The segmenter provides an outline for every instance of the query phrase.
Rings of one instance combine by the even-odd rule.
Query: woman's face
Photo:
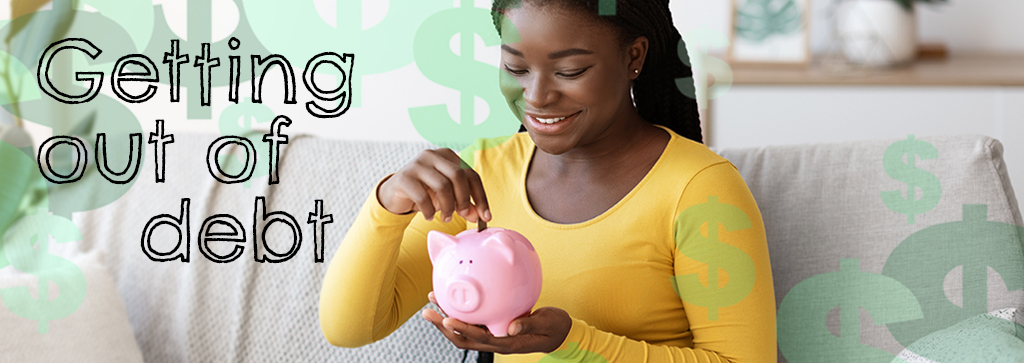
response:
[[[550,154],[561,154],[572,149],[614,135],[616,122],[628,117],[633,108],[629,93],[632,79],[637,75],[633,70],[640,68],[646,48],[646,38],[624,50],[620,45],[615,30],[582,15],[573,14],[552,6],[539,8],[525,2],[524,7],[506,10],[502,25],[501,77],[502,91],[514,113],[518,116],[539,149]]]

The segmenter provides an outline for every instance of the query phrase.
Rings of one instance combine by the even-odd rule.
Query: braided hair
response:
[[[673,24],[667,0],[615,0],[615,15],[598,15],[599,0],[525,0],[537,6],[555,5],[565,10],[592,15],[595,20],[610,25],[619,32],[620,47],[624,48],[639,36],[646,36],[650,42],[643,70],[633,82],[633,95],[637,111],[642,118],[654,124],[665,126],[680,135],[697,142],[703,142],[696,100],[685,96],[677,87],[675,82],[676,78],[693,77],[692,69],[677,56],[677,47],[681,41],[681,36]],[[505,10],[521,6],[522,0],[492,0],[492,17],[500,36],[500,22]],[[522,125],[519,132],[526,131]]]

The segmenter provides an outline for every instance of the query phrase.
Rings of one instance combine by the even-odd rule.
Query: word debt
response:
[[[267,212],[264,197],[256,197],[252,225],[253,255],[256,262],[280,263],[289,260],[297,254],[303,241],[302,230],[298,222],[292,215],[281,211]],[[178,260],[184,263],[190,262],[191,225],[190,220],[190,198],[182,198],[178,216],[162,214],[149,220],[142,231],[141,244],[143,253],[153,262],[166,262]],[[247,237],[244,227],[238,219],[228,214],[218,214],[206,218],[198,232],[198,247],[203,256],[216,263],[228,263],[234,261],[243,255]],[[323,200],[315,200],[314,211],[310,213],[306,223],[313,225],[314,263],[322,263],[324,259],[324,229],[326,224],[334,223],[332,215],[323,215]],[[274,251],[266,240],[269,227],[275,224],[282,224],[290,230],[292,237],[290,247],[285,251]],[[152,237],[157,228],[172,228],[177,234],[177,243],[170,251],[159,251],[153,246]],[[211,243],[229,243],[234,245],[230,252],[222,254],[211,249]]]
[[[302,74],[302,80],[305,87],[318,101],[310,101],[305,104],[308,114],[320,118],[334,118],[343,114],[350,108],[352,95],[350,78],[353,70],[354,54],[348,53],[322,52],[308,60]],[[74,79],[88,84],[87,90],[79,94],[71,94],[56,88],[50,78],[50,67],[56,55],[64,51],[78,51],[95,61],[103,51],[88,40],[83,38],[68,38],[51,43],[42,54],[37,67],[37,79],[40,89],[52,98],[67,104],[85,103],[95,98],[100,91],[104,77],[103,72],[75,72]],[[210,43],[202,43],[200,53],[191,58],[188,54],[181,54],[179,39],[171,39],[170,51],[163,53],[162,62],[167,68],[170,102],[180,102],[181,78],[186,69],[194,68],[199,81],[200,104],[207,107],[211,106],[212,81],[216,68],[222,67],[220,57],[212,56]],[[118,59],[110,73],[110,85],[114,94],[124,102],[141,103],[150,100],[157,92],[157,86],[152,83],[160,83],[160,72],[152,59],[142,54],[129,54]],[[288,59],[278,54],[263,56],[250,54],[251,103],[262,103],[262,89],[269,69],[276,65],[283,78],[285,104],[296,104],[296,83],[294,71]],[[228,55],[228,101],[238,104],[242,64],[242,57],[238,55]],[[340,75],[341,84],[334,88],[326,88],[316,83],[315,70],[322,66],[333,67]],[[143,92],[131,93],[122,86],[130,82],[149,83]],[[229,45],[230,51],[238,51],[241,42],[236,38],[230,38]]]
[[[85,143],[79,138],[68,136],[53,136],[43,142],[38,151],[37,162],[41,173],[46,180],[55,184],[72,183],[81,180],[88,166],[89,152]],[[207,169],[212,177],[224,184],[231,184],[245,182],[251,178],[258,160],[257,151],[252,141],[246,138],[228,135],[219,137],[208,147],[206,161]],[[120,171],[116,171],[109,165],[106,133],[97,133],[94,150],[96,169],[105,179],[114,184],[127,184],[137,177],[141,164],[142,133],[129,134],[128,164]],[[269,184],[279,184],[278,164],[280,160],[280,145],[288,143],[289,138],[281,129],[292,124],[287,116],[279,115],[271,123],[271,130],[261,139],[268,144]],[[166,182],[166,146],[175,142],[172,134],[165,134],[163,120],[156,120],[156,132],[150,133],[148,143],[154,144],[155,164],[155,182],[160,183]],[[238,145],[244,151],[246,160],[243,170],[235,174],[230,174],[225,171],[219,161],[224,148],[230,145]],[[55,170],[51,156],[54,150],[60,145],[66,145],[72,148],[74,157],[70,162],[71,170]]]

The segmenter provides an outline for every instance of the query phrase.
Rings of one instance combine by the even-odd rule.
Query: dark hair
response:
[[[563,9],[592,15],[595,20],[610,25],[620,33],[620,44],[624,47],[641,35],[648,37],[649,45],[642,71],[633,83],[633,95],[637,110],[641,117],[651,123],[664,126],[682,136],[697,142],[703,142],[696,99],[685,96],[676,86],[676,78],[693,77],[692,69],[681,60],[677,50],[681,43],[681,36],[673,24],[667,0],[615,0],[615,15],[598,15],[598,0],[492,0],[492,17],[500,36],[500,19],[505,10],[520,6],[522,1],[527,1],[537,6],[553,5]],[[688,58],[684,47],[683,57]],[[521,127],[520,132],[525,131],[525,127]]]

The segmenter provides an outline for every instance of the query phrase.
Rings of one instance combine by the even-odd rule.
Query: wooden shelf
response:
[[[830,70],[822,66],[810,66],[806,68],[732,64],[734,85],[810,85],[833,86],[1009,86],[1024,87],[1024,54],[955,54],[945,59],[923,59],[909,66],[890,69],[854,69],[839,71]]]

